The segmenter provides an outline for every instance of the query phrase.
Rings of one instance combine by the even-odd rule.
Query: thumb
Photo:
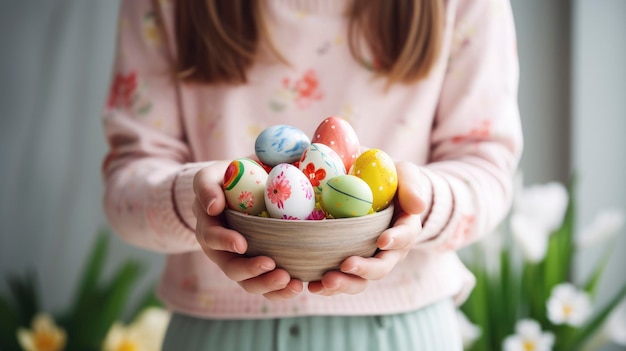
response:
[[[421,196],[421,187],[424,186],[422,179],[422,174],[418,166],[410,162],[402,161],[395,164],[398,175],[398,182],[397,199],[402,210],[410,214],[417,215],[422,213],[425,209],[426,205],[424,200]]]
[[[222,213],[226,205],[225,199],[222,187],[224,174],[226,169],[231,162],[226,161],[217,161],[199,170],[194,177],[193,186],[194,192],[198,201],[207,214],[211,216],[216,216]]]

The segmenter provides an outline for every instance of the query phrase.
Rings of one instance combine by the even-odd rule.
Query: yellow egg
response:
[[[395,164],[389,155],[383,151],[378,149],[369,149],[361,154],[355,161],[350,170],[349,174],[359,177],[366,182],[372,191],[373,197],[373,202],[372,206],[374,211],[379,211],[386,208],[393,199],[396,193],[398,184],[398,179]]]

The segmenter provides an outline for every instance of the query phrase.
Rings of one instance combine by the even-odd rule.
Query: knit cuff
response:
[[[431,227],[428,232],[431,235],[428,240],[419,244],[421,248],[435,248],[442,251],[455,250],[462,246],[467,239],[468,234],[473,229],[475,218],[473,214],[470,195],[466,185],[460,180],[452,176],[443,174],[435,176],[442,180],[440,192],[434,190],[433,202],[434,202],[431,216],[435,214],[434,220],[430,223],[436,228],[440,228],[434,234]],[[431,221],[430,215],[427,221]]]
[[[179,170],[171,170],[171,172],[161,179],[151,179],[150,182],[153,186],[149,191],[146,200],[146,220],[151,229],[154,234],[154,243],[160,250],[171,253],[191,251],[199,249],[199,246],[195,238],[194,231],[190,230],[189,226],[182,222],[180,216],[177,211],[175,200],[174,184],[179,173]]]
[[[174,209],[182,223],[190,230],[195,232],[196,222],[196,218],[192,210],[192,206],[195,199],[195,195],[193,189],[193,181],[196,173],[201,169],[213,163],[214,162],[204,162],[200,163],[194,163],[186,165],[176,176],[174,181],[172,190]]]
[[[452,193],[447,181],[441,176],[426,168],[421,168],[425,180],[429,180],[430,186],[424,186],[422,189],[423,193],[423,197],[426,203],[426,209],[422,219],[423,227],[418,245],[431,240],[440,234],[449,222],[450,217],[453,207],[453,198]]]

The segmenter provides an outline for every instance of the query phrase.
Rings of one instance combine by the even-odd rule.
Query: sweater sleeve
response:
[[[121,2],[120,7],[117,45],[110,91],[104,110],[104,129],[109,148],[102,167],[105,191],[104,198],[104,210],[113,231],[130,243],[150,250],[174,253],[199,249],[193,230],[196,219],[191,212],[193,197],[191,185],[195,172],[207,163],[190,163],[192,157],[185,139],[182,117],[177,106],[176,87],[174,83],[170,62],[171,49],[167,45],[167,36],[150,0],[130,0]]]
[[[459,1],[455,12],[446,73],[440,96],[432,134],[430,161],[422,170],[426,181],[425,197],[429,205],[424,220],[423,238],[417,247],[436,247],[443,250],[454,250],[473,242],[493,229],[504,218],[510,207],[512,196],[512,180],[520,159],[523,141],[517,99],[519,72],[515,31],[512,12],[508,0],[488,1]]]

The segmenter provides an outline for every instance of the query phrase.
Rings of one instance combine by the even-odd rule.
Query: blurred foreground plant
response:
[[[113,329],[121,330],[121,322],[130,309],[129,320],[134,320],[131,330],[140,329],[145,325],[154,325],[152,339],[157,341],[163,333],[169,314],[162,309],[160,303],[154,295],[154,287],[149,288],[134,307],[128,305],[131,295],[144,270],[140,263],[129,259],[121,264],[110,279],[104,279],[103,274],[111,234],[103,230],[98,235],[86,262],[71,306],[60,313],[46,313],[41,310],[41,293],[37,288],[36,275],[31,272],[22,277],[8,276],[9,296],[0,295],[0,350],[54,351],[67,350],[94,351],[104,349],[107,335],[115,334]],[[106,350],[123,350],[123,345],[116,348],[113,341],[108,341]],[[162,313],[155,318],[146,318],[146,310],[155,315],[154,308]],[[146,348],[135,346],[134,350],[157,350],[160,348]]]
[[[466,341],[466,350],[486,351],[493,350],[516,351],[539,350],[595,350],[602,345],[612,342],[626,346],[626,314],[623,301],[626,294],[626,284],[622,285],[603,306],[594,306],[597,289],[617,237],[624,224],[624,214],[622,210],[608,210],[598,214],[595,221],[575,236],[575,202],[572,182],[569,189],[557,182],[544,184],[531,186],[518,191],[510,217],[501,225],[501,230],[468,249],[463,259],[477,279],[475,288],[461,310],[471,327],[480,330],[472,340]],[[572,269],[576,255],[582,249],[599,244],[606,245],[604,255],[596,262],[590,275],[580,285],[574,282]]]

